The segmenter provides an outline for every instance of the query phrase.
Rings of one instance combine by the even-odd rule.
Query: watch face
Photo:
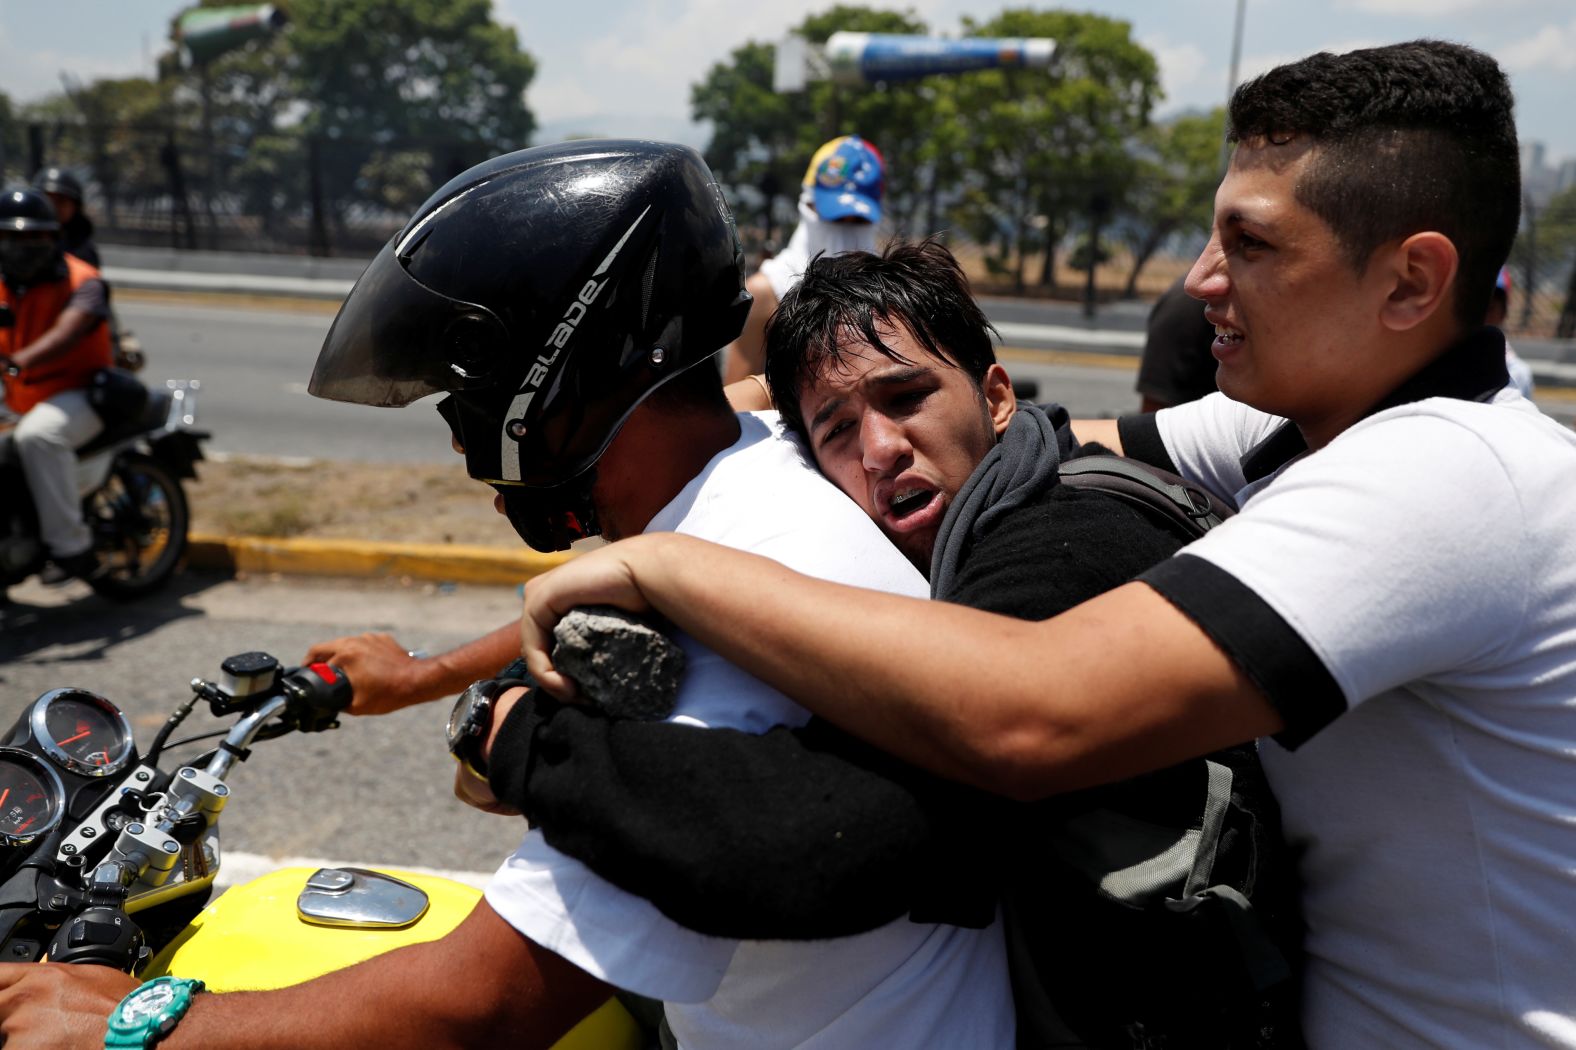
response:
[[[160,1016],[173,1002],[176,996],[174,987],[165,983],[148,987],[140,991],[126,1001],[122,1008],[122,1020],[128,1024],[139,1024],[158,1020]]]
[[[462,693],[451,711],[447,727],[447,739],[451,752],[455,752],[464,741],[478,734],[481,722],[491,700],[483,690],[487,682],[478,682],[469,687]]]

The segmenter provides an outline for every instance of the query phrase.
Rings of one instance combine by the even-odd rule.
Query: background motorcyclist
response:
[[[40,170],[34,177],[33,187],[46,195],[54,208],[60,224],[60,240],[65,251],[96,268],[102,266],[96,246],[93,241],[94,225],[86,213],[84,205],[84,192],[81,182],[67,170],[53,165]]]
[[[12,436],[38,516],[40,533],[52,561],[40,576],[46,584],[90,576],[98,569],[90,532],[83,520],[75,477],[76,449],[97,435],[104,426],[88,400],[87,388],[94,373],[112,362],[107,288],[96,268],[63,250],[58,217],[46,196],[33,188],[12,188],[0,196],[0,359],[6,366],[5,395],[7,407],[20,417]]]

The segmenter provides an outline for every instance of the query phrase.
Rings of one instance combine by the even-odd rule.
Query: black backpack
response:
[[[1067,799],[1047,800],[1048,819],[1033,826],[1056,829],[1033,842],[1020,843],[1022,883],[1007,889],[1004,913],[1019,1020],[1019,1047],[1093,1047],[1143,1050],[1301,1047],[1297,971],[1301,931],[1293,864],[1281,836],[1279,813],[1253,747],[1247,744]],[[1110,494],[1154,517],[1187,539],[1197,538],[1233,514],[1233,510],[1202,488],[1169,472],[1120,456],[1092,453],[1060,464],[1060,483]]]
[[[1060,483],[1080,489],[1092,489],[1115,496],[1157,518],[1164,524],[1179,529],[1187,538],[1197,538],[1233,514],[1234,510],[1203,488],[1174,474],[1135,459],[1109,454],[1089,454],[1065,460],[1059,466]]]

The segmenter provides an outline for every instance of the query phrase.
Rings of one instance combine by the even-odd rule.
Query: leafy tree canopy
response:
[[[727,61],[713,65],[701,82],[691,88],[693,119],[710,121],[713,131],[705,156],[721,181],[732,186],[766,187],[793,200],[810,157],[821,144],[841,134],[858,134],[875,144],[887,159],[887,208],[901,223],[915,188],[915,166],[909,159],[919,150],[927,131],[930,100],[912,84],[850,88],[826,82],[813,83],[803,92],[779,94],[771,90],[776,45],[752,41],[735,50]],[[838,30],[910,34],[927,33],[927,26],[911,12],[888,11],[853,5],[840,5],[810,16],[791,31],[818,45]]]
[[[455,138],[470,140],[499,151],[526,146],[535,123],[523,97],[537,70],[534,58],[521,49],[514,29],[493,22],[491,0],[292,0],[289,44],[297,60],[298,96],[312,106],[307,122],[311,130],[332,135]]]

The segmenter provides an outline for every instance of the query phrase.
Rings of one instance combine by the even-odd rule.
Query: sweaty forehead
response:
[[[812,402],[840,396],[856,388],[897,384],[938,368],[953,366],[918,346],[910,345],[899,348],[888,345],[896,356],[891,356],[862,341],[842,347],[837,358],[825,357],[807,372],[800,388],[800,401],[807,406]]]

